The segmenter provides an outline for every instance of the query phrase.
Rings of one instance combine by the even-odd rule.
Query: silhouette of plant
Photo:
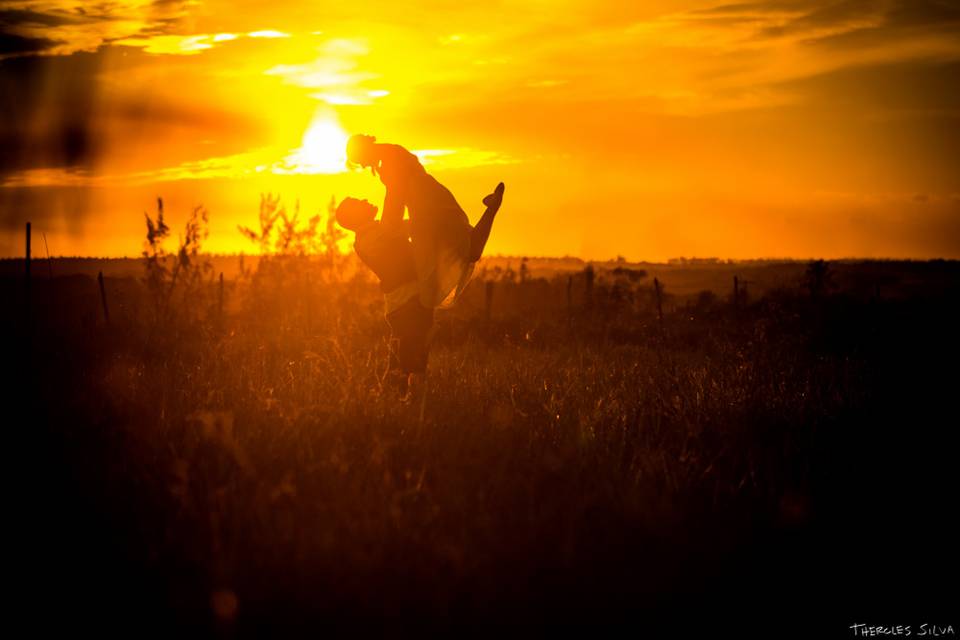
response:
[[[299,200],[290,214],[277,195],[261,194],[257,230],[238,225],[239,233],[258,246],[259,254],[256,268],[240,275],[250,286],[245,288],[245,307],[258,321],[277,326],[290,326],[294,323],[311,324],[306,319],[313,317],[312,309],[321,307],[318,287],[342,279],[344,265],[351,260],[340,252],[339,244],[347,236],[335,221],[336,199],[330,198],[325,215],[317,214],[305,222],[301,222]]]
[[[261,194],[259,214],[259,228],[255,230],[238,224],[238,229],[242,235],[257,245],[261,255],[291,256],[322,255],[331,256],[339,253],[339,242],[347,236],[335,222],[336,201],[333,197],[327,205],[327,216],[314,215],[302,225],[299,218],[300,212],[299,200],[296,202],[292,215],[288,214],[286,207],[282,204],[279,195]],[[325,217],[325,223],[321,228],[321,222]]]
[[[145,270],[144,282],[151,300],[156,324],[166,324],[178,319],[198,319],[202,304],[203,288],[213,270],[211,264],[201,253],[203,241],[209,236],[208,213],[204,207],[198,206],[193,209],[185,224],[183,235],[179,238],[176,250],[170,253],[164,246],[170,235],[170,229],[165,220],[163,200],[157,197],[157,219],[152,219],[148,213],[144,213],[147,230],[142,254]]]
[[[271,250],[271,242],[273,229],[280,214],[280,202],[279,195],[261,194],[259,213],[259,229],[255,230],[238,224],[239,232],[257,245],[262,255],[268,255]]]

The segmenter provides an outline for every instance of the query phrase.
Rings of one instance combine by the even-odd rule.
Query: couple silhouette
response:
[[[392,332],[389,374],[394,377],[403,397],[409,401],[421,392],[427,364],[435,309],[453,304],[467,285],[489,237],[494,219],[501,205],[504,189],[502,181],[483,201],[486,209],[474,227],[451,192],[426,171],[416,156],[400,145],[380,143],[372,136],[357,134],[347,141],[347,160],[351,165],[369,169],[387,187],[382,210],[377,220],[378,208],[367,201],[348,197],[337,206],[336,216],[338,224],[355,233],[354,249],[359,258],[378,277],[385,302],[385,315]]]

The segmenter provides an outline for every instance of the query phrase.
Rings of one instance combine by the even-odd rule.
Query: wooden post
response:
[[[25,274],[28,280],[30,276],[31,262],[31,222],[26,222],[25,239]]]
[[[572,296],[573,282],[573,276],[569,274],[566,290],[567,303],[568,319],[572,318],[573,312],[573,300]]]
[[[220,272],[219,277],[219,285],[218,308],[218,316],[222,319],[223,314],[224,292],[224,279],[223,272]]]
[[[655,276],[654,281],[654,285],[657,308],[658,314],[658,318],[661,329],[663,328],[663,312],[662,307],[661,286],[658,279]]]
[[[589,310],[593,305],[593,296],[594,270],[592,265],[588,264],[584,271],[585,279],[585,305]]]
[[[735,315],[738,311],[739,307],[740,296],[739,287],[739,280],[738,276],[734,276],[733,281],[734,284],[733,289],[733,304]]]
[[[491,319],[494,288],[494,280],[487,280],[485,284],[485,320],[489,323]]]
[[[744,279],[739,281],[740,288],[739,290],[738,305],[745,306],[749,298],[748,289],[748,285],[755,282]]]
[[[98,273],[98,280],[99,288],[101,299],[104,318],[106,324],[109,324],[109,316],[107,300],[104,283],[104,278],[101,270]]]
[[[25,250],[24,275],[25,279],[24,288],[24,309],[28,324],[32,314],[31,285],[31,223],[26,221],[25,234]]]

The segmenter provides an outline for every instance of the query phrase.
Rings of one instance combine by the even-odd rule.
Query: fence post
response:
[[[220,272],[219,277],[218,307],[218,316],[222,319],[223,314],[224,292],[224,279],[223,272]]]
[[[594,270],[592,265],[588,264],[584,270],[585,280],[585,304],[586,308],[591,309],[593,305],[593,296]]]
[[[28,322],[30,322],[32,301],[31,298],[31,223],[26,221],[25,232],[25,257],[24,268],[25,285],[24,292],[24,311]]]
[[[573,276],[568,274],[568,278],[566,290],[567,307],[568,317],[568,321],[572,318],[573,312],[573,300],[572,296],[573,280]]]
[[[658,318],[661,329],[663,328],[663,313],[662,309],[661,286],[659,280],[655,276],[654,280],[654,284],[656,301],[658,314]]]
[[[494,280],[487,280],[485,284],[485,320],[488,324],[491,319],[494,288]]]
[[[104,283],[104,278],[101,270],[98,273],[98,282],[103,312],[105,323],[109,325],[110,322],[109,317],[108,306]]]
[[[740,295],[739,288],[739,278],[735,275],[733,279],[733,304],[735,315],[737,315],[739,308]]]

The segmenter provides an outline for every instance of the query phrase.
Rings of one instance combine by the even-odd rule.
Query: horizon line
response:
[[[715,256],[682,256],[672,257],[665,260],[627,259],[617,256],[610,258],[584,258],[572,255],[541,255],[496,254],[488,256],[482,256],[481,260],[499,259],[504,260],[564,260],[577,261],[587,264],[652,264],[668,266],[684,266],[700,264],[707,265],[712,264],[719,265],[758,262],[773,263],[798,263],[822,260],[826,262],[960,262],[960,258],[936,257],[927,257],[859,256],[853,255],[835,258],[828,258],[821,256],[767,256],[751,258],[723,258]],[[95,255],[67,255],[39,256],[31,254],[31,262],[51,260],[132,260],[137,261],[145,259],[142,255],[101,256]],[[201,256],[211,258],[270,257],[298,257],[307,258],[318,257],[323,254],[286,254],[249,252],[237,252],[227,253],[203,252]],[[0,261],[24,261],[25,255],[0,256]],[[340,254],[347,257],[351,252],[345,252]],[[170,258],[175,259],[176,255],[171,253]]]

